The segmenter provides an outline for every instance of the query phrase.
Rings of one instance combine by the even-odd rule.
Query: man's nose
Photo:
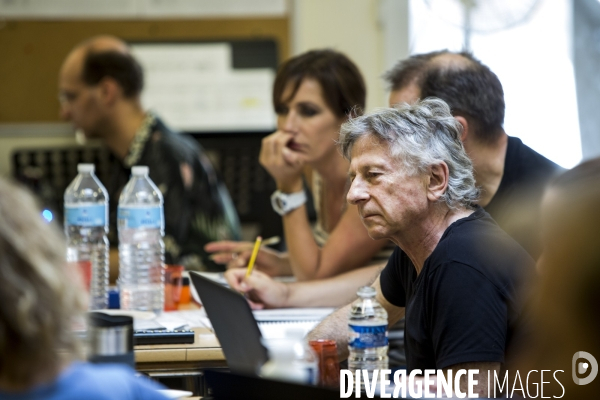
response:
[[[359,178],[355,178],[352,182],[347,195],[347,200],[350,204],[355,205],[368,200],[369,196],[363,182]]]

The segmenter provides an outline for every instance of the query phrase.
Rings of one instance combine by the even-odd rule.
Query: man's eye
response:
[[[76,93],[68,92],[63,92],[59,94],[59,100],[62,102],[66,102],[70,103],[76,100],[77,96],[77,94]]]

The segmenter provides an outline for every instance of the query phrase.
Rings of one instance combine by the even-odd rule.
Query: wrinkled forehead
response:
[[[395,163],[397,158],[392,155],[390,144],[386,141],[372,134],[366,134],[354,142],[351,150],[350,159],[351,169],[366,165],[371,165],[383,162],[384,163]]]
[[[419,168],[411,160],[398,144],[395,145],[382,138],[372,134],[366,134],[354,142],[351,150],[350,159],[350,173],[355,172],[359,169],[370,167],[385,167],[411,175],[418,174]]]

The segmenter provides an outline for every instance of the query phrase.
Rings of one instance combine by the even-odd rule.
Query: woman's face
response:
[[[335,142],[339,135],[340,126],[346,118],[338,118],[328,106],[323,98],[321,85],[314,79],[306,78],[301,83],[293,98],[275,110],[278,116],[277,123],[278,129],[292,135],[291,140],[287,143],[287,147],[294,151],[300,152],[304,154],[308,163],[315,163],[334,155],[338,157]],[[283,92],[282,99],[288,99],[293,88],[289,83]]]

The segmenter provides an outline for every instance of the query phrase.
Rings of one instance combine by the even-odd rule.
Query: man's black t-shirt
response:
[[[533,272],[534,262],[525,250],[503,231],[484,210],[478,207],[471,215],[455,222],[447,228],[433,252],[426,260],[419,276],[408,256],[397,247],[381,274],[380,281],[383,296],[393,305],[406,308],[406,327],[405,338],[408,369],[439,369],[466,362],[504,362],[504,354],[514,325],[520,314],[519,287],[529,273]]]
[[[539,233],[540,229],[540,217],[539,210],[542,196],[547,182],[555,175],[563,170],[561,167],[525,145],[519,138],[509,136],[506,153],[503,176],[496,192],[489,204],[485,206],[485,210],[491,215],[501,228],[517,241],[534,259],[538,258],[541,252]]]

